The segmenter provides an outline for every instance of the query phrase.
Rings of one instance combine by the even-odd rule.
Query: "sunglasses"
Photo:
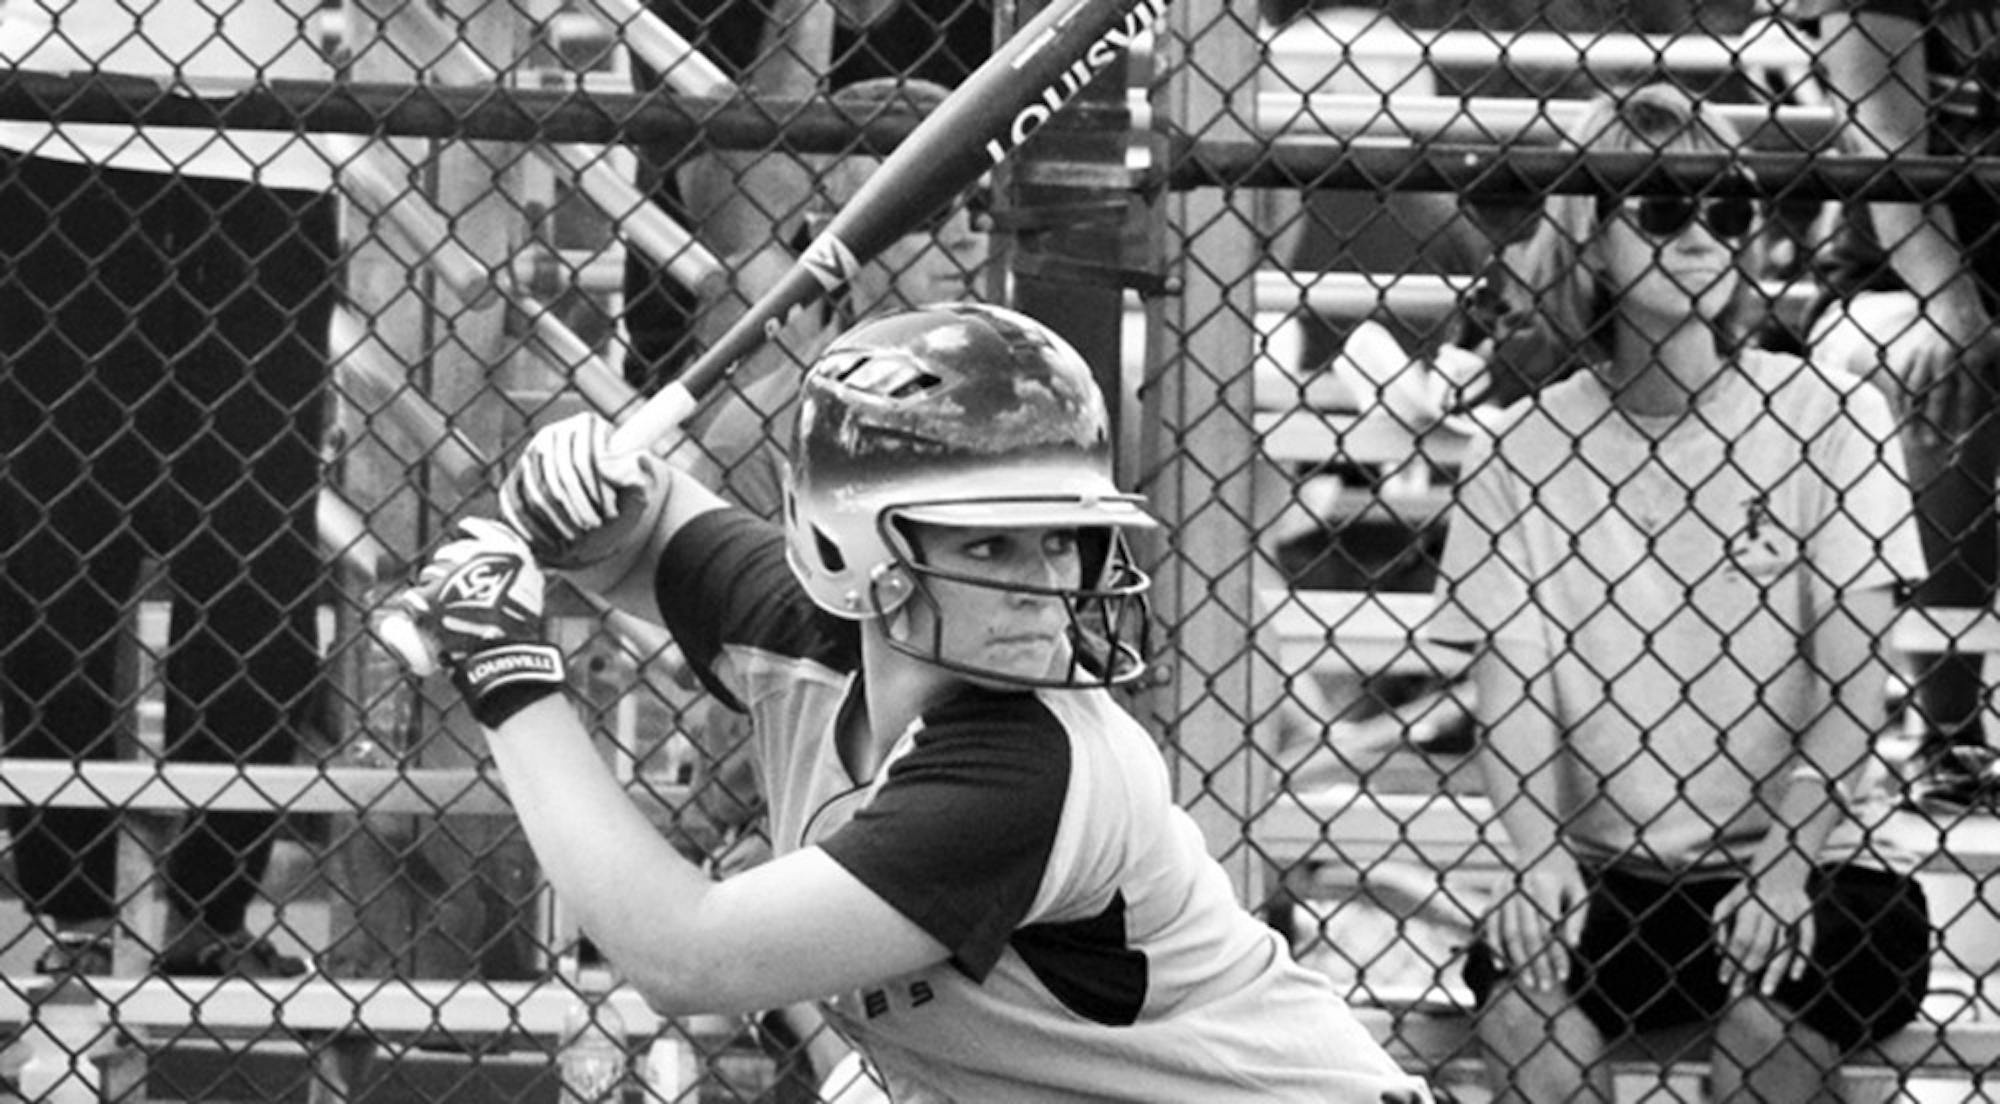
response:
[[[1747,236],[1755,220],[1757,206],[1750,197],[1732,196],[1699,199],[1681,196],[1652,196],[1631,198],[1603,197],[1598,200],[1599,222],[1608,220],[1611,215],[1622,210],[1642,234],[1657,241],[1664,241],[1682,234],[1699,219],[1718,241],[1734,244]]]

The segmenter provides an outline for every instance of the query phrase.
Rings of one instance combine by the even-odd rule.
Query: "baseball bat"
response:
[[[612,444],[628,452],[648,447],[663,452],[700,397],[717,384],[794,311],[843,286],[864,263],[945,206],[990,168],[997,165],[1164,15],[1170,0],[1056,0],[1004,43],[908,135],[779,280],[693,364],[618,426]]]
[[[841,287],[866,262],[947,205],[991,167],[996,166],[1164,16],[1170,0],[1056,0],[1002,44],[901,143],[772,288],[687,369],[616,426],[610,445],[616,450],[669,452],[697,402],[796,310]],[[395,602],[377,622],[378,638],[419,674],[435,669],[435,655],[406,605]]]

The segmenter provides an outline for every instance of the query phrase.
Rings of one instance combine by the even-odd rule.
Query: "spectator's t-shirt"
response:
[[[232,83],[279,79],[328,80],[332,70],[313,36],[319,4],[314,0],[9,0],[0,7],[0,66],[59,74],[95,71],[153,78],[186,92],[226,94]],[[105,124],[65,124],[58,129],[35,121],[0,121],[0,147],[56,160],[103,165],[121,169],[258,182],[268,187],[322,191],[332,179],[328,159],[303,136],[285,132],[156,127],[143,129]]]
[[[1172,800],[1164,763],[1146,732],[1103,691],[965,692],[929,711],[897,742],[873,777],[852,777],[835,749],[837,727],[862,708],[855,627],[817,611],[788,570],[776,528],[731,508],[697,518],[671,539],[658,568],[656,592],[667,624],[710,689],[750,711],[768,799],[774,851],[818,847],[951,951],[948,962],[827,1001],[827,1014],[884,1072],[896,1101],[1293,1101],[1418,1104],[1429,1097],[1387,1059],[1322,978],[1295,964],[1279,936],[1242,909],[1191,819]]]
[[[1473,643],[1494,638],[1523,657],[1549,656],[1564,754],[1559,761],[1566,840],[1581,860],[1645,873],[1724,868],[1746,857],[1771,824],[1769,803],[1799,736],[1833,705],[1832,689],[1805,646],[1814,625],[1836,614],[1842,595],[1919,576],[1923,570],[1893,420],[1878,390],[1864,385],[1842,388],[1794,358],[1750,350],[1670,430],[1651,432],[1617,409],[1596,372],[1581,372],[1518,405],[1468,459],[1441,566],[1439,611],[1425,632],[1438,640]],[[1865,843],[1852,822],[1830,839],[1827,860],[1848,856]]]

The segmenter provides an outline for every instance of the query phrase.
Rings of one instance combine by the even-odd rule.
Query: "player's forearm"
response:
[[[552,889],[590,937],[629,980],[647,992],[691,990],[698,963],[698,944],[681,933],[713,882],[671,846],[636,807],[600,755],[569,702],[556,695],[527,706],[490,735],[488,740],[511,802]]]

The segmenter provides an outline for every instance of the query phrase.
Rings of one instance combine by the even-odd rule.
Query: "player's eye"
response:
[[[959,553],[968,559],[984,562],[991,562],[1003,558],[1008,552],[1009,539],[1003,535],[990,535],[966,541],[959,546]]]

